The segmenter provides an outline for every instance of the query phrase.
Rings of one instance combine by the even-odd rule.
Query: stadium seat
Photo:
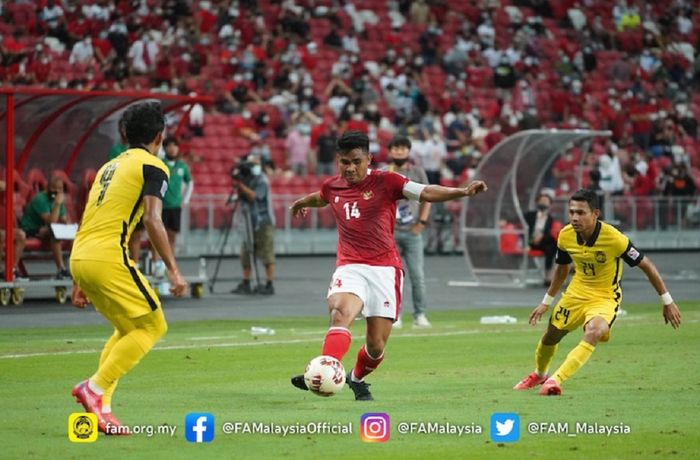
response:
[[[46,189],[48,182],[45,176],[42,171],[36,168],[31,168],[28,172],[26,176],[26,183],[30,186],[32,196],[37,193]]]

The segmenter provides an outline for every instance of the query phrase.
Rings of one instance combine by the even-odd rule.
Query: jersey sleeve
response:
[[[409,180],[405,177],[399,174],[392,172],[386,172],[384,179],[387,189],[387,193],[392,201],[397,201],[405,198],[404,193],[404,186]]]
[[[565,250],[559,247],[557,247],[556,255],[556,259],[555,260],[557,264],[562,265],[567,265],[572,263],[572,259],[569,253]]]
[[[644,254],[635,247],[632,242],[628,239],[627,245],[624,251],[620,257],[626,262],[628,266],[633,267],[637,266],[644,259]]]
[[[333,178],[330,178],[323,181],[320,190],[320,196],[326,203],[330,203],[328,196],[329,189],[329,185],[332,179]]]
[[[143,196],[148,195],[155,196],[161,199],[163,199],[168,188],[168,177],[166,172],[162,169],[154,165],[144,164],[143,169],[144,182],[143,191]]]
[[[192,180],[192,178],[190,170],[187,164],[183,162],[183,168],[184,172],[183,179],[185,183],[190,183]]]

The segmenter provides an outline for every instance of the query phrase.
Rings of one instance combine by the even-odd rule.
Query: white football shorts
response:
[[[358,296],[363,302],[362,314],[366,317],[382,317],[389,318],[395,321],[399,318],[403,285],[403,272],[400,268],[389,266],[375,266],[363,264],[350,264],[337,267],[332,277],[328,292],[328,297],[337,293],[352,293]]]

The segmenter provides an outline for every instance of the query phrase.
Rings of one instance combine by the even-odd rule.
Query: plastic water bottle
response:
[[[250,332],[254,335],[275,335],[276,331],[273,329],[265,327],[252,326]]]
[[[160,260],[159,260],[152,264],[153,269],[152,273],[154,277],[160,279],[165,278],[166,274],[166,267],[164,261]]]
[[[158,284],[158,291],[161,296],[170,294],[170,283],[167,281],[163,281]]]
[[[206,266],[206,259],[202,257],[202,258],[199,259],[199,268],[198,275],[200,279],[201,280],[206,279],[207,275]]]
[[[505,315],[498,316],[485,316],[481,317],[480,322],[482,324],[513,324],[517,323],[517,318],[511,316]]]

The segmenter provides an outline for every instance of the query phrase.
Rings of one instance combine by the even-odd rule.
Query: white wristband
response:
[[[544,297],[541,303],[545,305],[550,306],[554,299],[554,297],[549,295],[548,293],[545,293]]]
[[[673,300],[669,292],[665,292],[664,294],[660,295],[660,299],[661,299],[663,306],[668,305],[673,303]]]

